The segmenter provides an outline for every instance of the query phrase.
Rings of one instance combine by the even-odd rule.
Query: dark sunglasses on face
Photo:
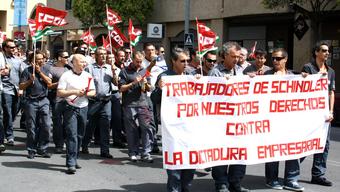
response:
[[[189,58],[188,60],[180,60],[181,63],[190,63],[190,62]]]
[[[64,56],[61,58],[67,59],[70,57],[68,56]]]
[[[17,47],[15,46],[10,47],[12,46],[6,46],[10,49],[15,49]]]
[[[218,61],[216,60],[210,59],[206,59],[207,62],[212,63],[216,63]]]
[[[327,49],[321,49],[320,51],[324,53],[329,52],[329,50]]]
[[[280,61],[286,57],[272,57],[272,61]]]

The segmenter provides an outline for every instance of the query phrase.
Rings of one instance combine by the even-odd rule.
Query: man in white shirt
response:
[[[78,155],[82,140],[84,136],[87,118],[88,104],[88,97],[93,97],[96,93],[93,78],[88,72],[84,71],[86,64],[86,57],[80,54],[75,54],[72,60],[73,64],[73,69],[66,72],[62,75],[59,81],[58,85],[57,96],[66,98],[67,103],[65,108],[64,117],[64,121],[66,132],[66,143],[67,148],[66,158],[67,174],[74,174],[77,169],[81,168],[77,162]]]

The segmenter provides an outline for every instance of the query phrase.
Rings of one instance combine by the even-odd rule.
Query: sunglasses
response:
[[[216,63],[218,61],[216,60],[210,59],[206,59],[207,62],[212,63]]]
[[[6,46],[10,49],[15,49],[17,47],[15,46],[10,47],[12,46]]]
[[[189,58],[188,60],[183,59],[185,60],[180,60],[181,63],[190,63],[190,62]]]
[[[320,51],[324,53],[329,52],[329,50],[327,49],[321,49]]]
[[[61,58],[67,59],[70,57],[68,56],[64,56]]]
[[[272,57],[272,61],[280,61],[286,57]]]

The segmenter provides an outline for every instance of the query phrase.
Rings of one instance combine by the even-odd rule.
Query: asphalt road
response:
[[[129,191],[144,192],[165,192],[167,176],[165,170],[162,169],[162,155],[155,155],[155,163],[148,163],[140,162],[134,163],[129,161],[127,157],[127,149],[110,148],[111,152],[115,158],[111,160],[102,159],[99,155],[100,151],[98,146],[91,145],[89,155],[82,155],[78,162],[83,167],[74,175],[67,175],[65,172],[65,154],[55,154],[49,159],[38,157],[32,160],[26,158],[25,141],[26,135],[24,131],[17,128],[15,130],[15,146],[11,147],[7,147],[6,151],[0,155],[0,192],[18,192],[22,191],[47,192],[121,192]],[[304,186],[306,192],[340,192],[340,128],[333,128],[332,131],[330,152],[328,162],[327,178],[335,184],[331,187],[326,187],[314,185],[309,182],[311,178],[310,173],[312,158],[308,157],[301,166],[301,171],[300,184]],[[247,174],[242,183],[245,187],[257,192],[263,192],[276,191],[267,188],[264,183],[264,164],[247,166]],[[207,192],[214,191],[214,183],[209,172],[202,170],[197,170],[194,181],[192,191],[195,192]],[[283,177],[283,163],[280,163],[280,177]],[[51,143],[51,152],[53,152],[53,144]],[[14,127],[18,127],[17,120]]]

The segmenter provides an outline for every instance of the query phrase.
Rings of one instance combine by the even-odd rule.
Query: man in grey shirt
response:
[[[4,54],[5,68],[4,72],[1,77],[3,85],[2,99],[3,99],[2,103],[3,107],[3,123],[5,131],[5,135],[7,140],[7,145],[14,146],[13,122],[17,113],[19,105],[18,89],[19,85],[20,75],[23,70],[25,65],[20,59],[15,56],[15,52],[16,46],[13,39],[7,39],[3,42],[2,46],[4,50]]]
[[[212,176],[215,181],[215,188],[216,192],[226,192],[230,191],[235,192],[233,191],[240,192],[248,192],[249,190],[245,188],[241,187],[240,183],[245,174],[246,170],[246,165],[230,165],[228,170],[228,165],[222,165],[220,166],[216,166],[212,168]],[[208,76],[224,77],[228,78],[229,76],[233,76],[237,75],[235,67],[239,60],[241,47],[235,42],[228,42],[223,44],[222,51],[223,63],[219,63],[216,67],[209,71]]]

